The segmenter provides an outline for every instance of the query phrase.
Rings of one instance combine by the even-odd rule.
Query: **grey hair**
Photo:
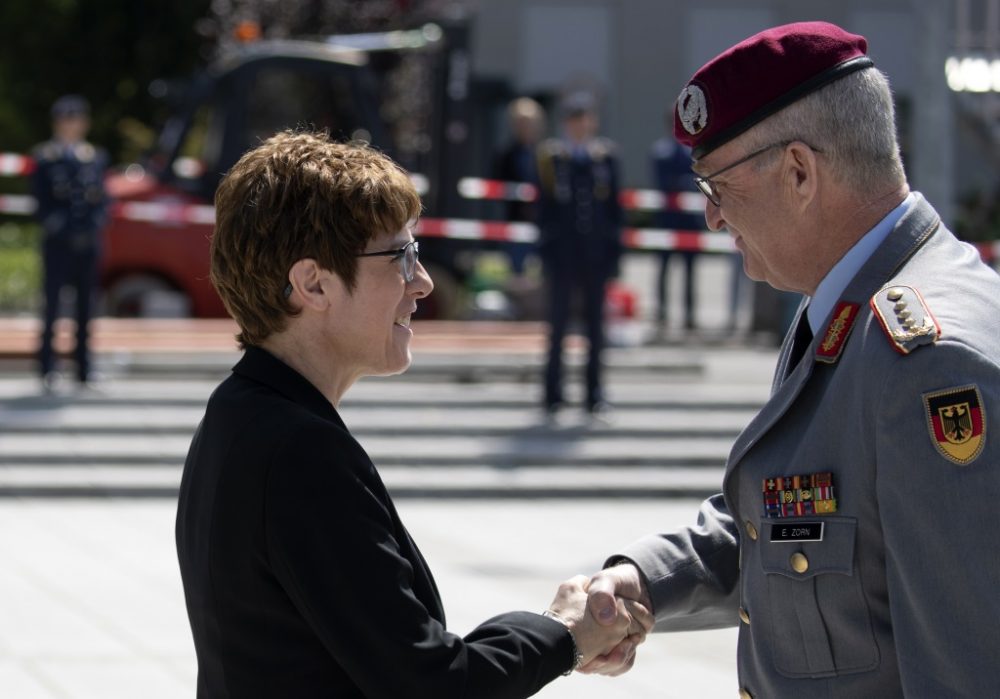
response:
[[[887,76],[875,68],[868,68],[841,78],[795,102],[757,125],[746,134],[747,152],[778,143],[800,140],[817,149],[831,162],[833,172],[838,181],[859,193],[881,192],[888,188],[902,185],[906,181],[898,144],[892,95]],[[778,154],[776,150],[755,164],[761,169]]]

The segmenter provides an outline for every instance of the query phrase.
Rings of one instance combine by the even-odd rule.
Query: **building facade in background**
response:
[[[511,0],[504,2],[469,2],[473,73],[483,82],[506,85],[512,93],[529,95],[551,105],[566,91],[590,87],[600,95],[606,132],[621,145],[625,186],[648,186],[648,145],[660,135],[662,118],[688,77],[705,62],[734,43],[769,26],[804,20],[827,20],[868,38],[875,65],[888,74],[897,99],[905,161],[910,181],[932,201],[949,223],[954,223],[960,201],[977,191],[991,193],[997,190],[1000,160],[998,92],[956,92],[949,88],[945,67],[949,58],[968,56],[1000,58],[1000,0],[797,0],[703,0],[697,4],[678,0]],[[502,138],[502,124],[498,121],[497,137]]]

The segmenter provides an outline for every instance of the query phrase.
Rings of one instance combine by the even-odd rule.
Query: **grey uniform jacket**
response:
[[[752,697],[986,697],[1000,693],[1000,318],[1000,277],[982,262],[974,248],[955,239],[921,195],[840,297],[855,310],[853,325],[839,304],[828,320],[830,331],[816,335],[805,359],[785,376],[792,331],[781,350],[772,397],[736,441],[727,464],[722,493],[704,502],[696,525],[670,534],[647,536],[610,559],[629,558],[638,565],[649,585],[659,632],[739,625],[738,669],[741,688]],[[778,477],[831,473],[837,511],[817,515],[765,516],[765,490]]]

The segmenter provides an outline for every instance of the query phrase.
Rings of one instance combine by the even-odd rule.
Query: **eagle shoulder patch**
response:
[[[913,287],[902,285],[892,285],[882,289],[871,298],[870,305],[883,330],[897,352],[905,355],[922,345],[935,343],[941,335],[941,328],[918,291]]]
[[[986,438],[986,421],[985,408],[978,387],[973,384],[923,394],[923,401],[928,420],[929,433],[935,447],[946,459],[960,465],[967,465],[976,459],[984,449]]]

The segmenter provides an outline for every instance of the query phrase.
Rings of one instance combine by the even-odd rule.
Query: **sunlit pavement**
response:
[[[16,699],[170,699],[194,696],[196,665],[182,595],[173,542],[174,503],[168,500],[0,500],[0,677],[0,696]],[[609,553],[638,536],[693,520],[698,501],[600,500],[587,501],[443,501],[409,500],[398,503],[401,515],[426,556],[439,583],[452,631],[461,634],[498,612],[518,609],[541,610],[548,606],[558,582],[578,573],[593,573]],[[735,629],[710,632],[654,635],[640,650],[635,669],[617,679],[578,676],[558,680],[536,696],[581,699],[604,697],[727,697],[735,695]]]

